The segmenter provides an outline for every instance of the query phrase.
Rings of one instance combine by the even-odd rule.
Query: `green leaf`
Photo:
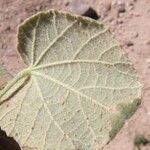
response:
[[[10,74],[6,71],[2,65],[0,65],[0,90],[2,90],[10,79],[12,78]]]
[[[18,142],[22,149],[28,149],[45,150],[49,149],[56,150],[64,150],[68,149],[73,150],[79,149],[84,150],[96,150],[100,149],[113,138],[123,125],[126,119],[130,117],[135,111],[140,102],[141,94],[141,86],[138,80],[137,74],[133,67],[131,62],[126,58],[118,44],[113,38],[109,30],[94,20],[52,10],[45,13],[40,13],[30,18],[19,27],[18,40],[18,50],[24,61],[29,67],[17,75],[1,93],[0,106],[0,125],[2,129],[6,131],[8,135],[14,137]]]

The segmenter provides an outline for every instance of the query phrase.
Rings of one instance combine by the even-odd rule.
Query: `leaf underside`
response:
[[[0,65],[0,90],[2,90],[10,79],[12,78],[10,74],[6,71],[2,65]]]
[[[40,13],[30,18],[19,27],[18,40],[18,50],[23,60],[29,67],[17,76],[2,92],[0,102],[0,125],[2,129],[6,131],[8,135],[14,137],[18,142],[22,149],[45,150],[74,150],[78,149],[85,150],[93,150],[102,149],[116,134],[122,126],[127,118],[133,114],[137,108],[141,94],[141,87],[136,73],[132,66],[132,64],[123,54],[121,49],[111,35],[108,29],[94,20],[52,10],[45,13]]]

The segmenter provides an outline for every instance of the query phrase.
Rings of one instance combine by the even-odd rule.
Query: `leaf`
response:
[[[138,81],[137,72],[133,69],[132,64],[123,53],[117,42],[113,38],[109,30],[97,22],[90,19],[52,10],[45,13],[40,13],[28,19],[19,27],[18,40],[18,50],[24,61],[29,67],[18,74],[6,88],[1,92],[0,109],[0,125],[2,129],[6,131],[8,135],[14,137],[18,142],[22,149],[43,150],[51,149],[52,150],[74,150],[79,149],[84,150],[96,150],[103,147],[113,138],[123,125],[126,119],[130,117],[135,111],[140,103],[141,93],[141,86]]]
[[[10,80],[12,78],[10,74],[8,73],[7,72],[3,67],[4,66],[0,65],[0,90],[2,90],[5,86],[9,79]]]

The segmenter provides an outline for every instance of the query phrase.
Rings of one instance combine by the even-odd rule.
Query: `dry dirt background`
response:
[[[119,41],[125,52],[131,59],[140,76],[141,81],[144,85],[142,99],[142,103],[140,107],[137,111],[126,123],[114,140],[107,146],[106,146],[105,150],[135,150],[133,141],[136,134],[142,134],[146,137],[150,138],[150,0],[81,0],[73,0],[79,5],[75,7],[71,0],[0,0],[0,61],[11,74],[14,75],[24,66],[23,64],[17,56],[16,49],[16,38],[17,26],[26,18],[39,11],[43,10],[47,10],[51,8],[55,8],[61,10],[66,10],[73,11],[80,14],[85,8],[85,4],[87,4],[86,7],[90,6],[96,11],[99,16],[98,20],[106,24],[112,31],[112,32]],[[147,146],[142,146],[141,150],[150,150],[150,145],[145,145]]]

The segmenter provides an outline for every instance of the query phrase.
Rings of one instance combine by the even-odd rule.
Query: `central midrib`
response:
[[[76,89],[73,88],[69,86],[64,83],[61,82],[57,80],[42,73],[36,72],[38,71],[33,71],[32,74],[38,76],[39,76],[47,80],[49,80],[67,89],[85,98],[88,100],[89,100],[98,105],[102,108],[106,110],[107,112],[112,113],[113,110],[113,112],[116,111],[112,109],[107,106],[106,106],[102,104],[96,100],[84,94]]]

